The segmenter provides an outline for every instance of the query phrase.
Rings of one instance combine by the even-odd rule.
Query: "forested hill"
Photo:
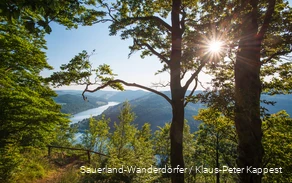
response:
[[[138,99],[136,98],[142,97],[149,94],[149,92],[147,92],[140,90],[129,90],[125,91],[121,91],[116,93],[108,98],[108,101],[120,102],[124,102],[125,100],[129,100]]]
[[[69,114],[74,114],[90,109],[102,106],[107,104],[107,100],[103,98],[99,97],[88,96],[87,99],[89,100],[85,101],[84,101],[80,93],[78,95],[76,94],[60,94],[56,97],[52,98],[54,99],[56,103],[61,104],[62,108],[61,107],[61,112]]]
[[[88,100],[87,102],[83,100],[82,95],[81,95],[83,91],[81,90],[55,90],[55,91],[58,95],[59,96],[53,99],[57,102],[57,103],[62,105],[61,112],[69,114],[75,114],[83,111],[101,106],[107,104],[108,101],[119,102],[123,102],[127,100],[132,100],[143,96],[149,94],[149,92],[146,92],[141,90],[137,90],[115,91],[102,91],[102,90],[91,93],[88,92],[84,94],[86,96]]]
[[[108,101],[118,102],[122,102],[126,100],[132,100],[143,96],[148,94],[150,93],[142,90],[134,90],[116,91],[109,91],[99,90],[97,91],[92,93],[88,92],[85,93],[85,96],[90,97],[88,96],[94,97],[98,97],[104,99]],[[59,96],[62,95],[66,94],[77,95],[81,97],[81,95],[83,91],[81,90],[55,90],[55,91]]]
[[[118,102],[123,102],[127,100],[131,100],[136,99],[138,98],[146,95],[150,93],[142,90],[134,90],[116,91],[106,91],[100,90],[93,93],[88,93],[90,92],[85,93],[86,96],[90,96],[99,97],[106,99],[107,101]]]
[[[170,122],[172,118],[171,107],[169,103],[164,99],[156,94],[148,93],[148,94],[133,100],[130,100],[129,102],[136,116],[134,122],[140,130],[143,124],[147,122],[151,124],[151,128],[153,132],[158,129],[159,125],[161,127],[165,125],[166,122]],[[199,109],[203,107],[202,104],[196,104],[191,103],[186,107],[185,114],[185,118],[190,126],[192,131],[196,131],[198,126],[199,122],[194,120],[193,116],[197,114]],[[102,113],[107,117],[111,119],[110,127],[112,128],[114,123],[118,121],[118,116],[123,105],[122,103],[116,106],[110,107]],[[82,131],[88,128],[88,119],[79,122],[79,130]],[[93,117],[97,119],[101,117],[101,115]],[[167,95],[170,92],[166,92]]]
[[[158,129],[158,126],[162,127],[166,122],[170,122],[172,116],[171,111],[171,107],[169,103],[161,97],[155,94],[148,94],[133,100],[130,100],[129,102],[133,110],[136,115],[134,122],[137,126],[140,129],[144,123],[149,122],[151,125],[152,132]],[[281,110],[286,110],[289,115],[292,116],[292,95],[278,95],[272,96],[262,95],[262,100],[267,100],[276,102],[274,106],[270,105],[264,105],[269,111],[270,114],[275,113]],[[196,131],[198,126],[200,122],[193,119],[193,116],[198,114],[198,110],[201,108],[205,108],[203,104],[197,104],[189,103],[186,108],[185,113],[185,118],[190,126],[192,132]],[[121,104],[109,108],[102,113],[107,117],[105,118],[110,118],[111,120],[110,126],[113,127],[114,122],[118,122],[118,116],[122,107],[122,102]],[[79,130],[83,131],[88,128],[88,119],[79,122]],[[99,119],[101,115],[97,116],[94,116],[94,118]],[[168,92],[165,93],[168,94]]]

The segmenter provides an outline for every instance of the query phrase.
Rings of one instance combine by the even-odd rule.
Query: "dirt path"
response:
[[[47,174],[49,175],[47,175],[41,179],[36,180],[34,183],[51,183],[66,182],[75,183],[74,181],[75,179],[78,183],[78,173],[79,167],[85,162],[81,162],[77,160],[74,161],[66,165],[62,166],[59,167],[52,171]]]

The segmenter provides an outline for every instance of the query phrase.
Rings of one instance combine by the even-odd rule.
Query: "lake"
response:
[[[103,106],[91,109],[78,113],[74,115],[70,118],[71,122],[70,124],[73,124],[78,122],[84,119],[89,118],[92,116],[96,116],[99,115],[105,110],[109,107],[112,106],[114,106],[120,103],[116,102],[108,102],[108,104]]]
[[[70,124],[73,124],[78,122],[84,119],[89,118],[92,116],[96,116],[99,115],[109,107],[112,106],[114,106],[120,103],[118,102],[108,102],[108,104],[106,105],[91,109],[78,113],[74,115],[70,118],[71,122]],[[79,144],[82,133],[79,133],[79,132],[75,134],[75,139]]]

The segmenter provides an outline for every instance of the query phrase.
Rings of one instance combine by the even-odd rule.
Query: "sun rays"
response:
[[[202,37],[201,44],[202,45],[201,48],[203,48],[204,58],[207,59],[212,62],[220,59],[223,58],[226,52],[226,42],[223,35],[218,35],[218,32],[216,35],[213,31],[213,34],[209,34]]]
[[[221,41],[213,40],[214,41],[210,41],[208,44],[208,52],[210,52],[212,54],[220,53],[222,51],[223,47],[223,43]]]

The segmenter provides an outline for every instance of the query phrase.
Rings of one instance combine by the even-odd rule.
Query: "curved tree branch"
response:
[[[102,5],[105,6],[107,9],[108,10],[108,14],[112,20],[113,21],[117,21],[112,14],[111,15],[112,9],[107,5],[109,4],[105,3]]]
[[[132,17],[124,19],[124,20],[128,20],[139,21],[139,20],[146,21],[151,21],[155,22],[157,26],[161,26],[161,25],[166,28],[169,32],[172,32],[172,27],[170,25],[160,18],[156,16],[147,16],[143,17]]]
[[[280,51],[273,54],[266,59],[261,62],[262,65],[266,64],[274,58],[278,56],[281,56],[292,52],[292,48],[291,50],[284,51]]]
[[[186,91],[191,83],[198,75],[201,71],[204,66],[206,65],[206,61],[203,61],[199,67],[197,69],[191,76],[187,81],[185,85],[184,86],[184,90]]]
[[[264,37],[264,35],[266,32],[272,19],[273,13],[274,13],[275,5],[275,1],[277,0],[270,0],[268,1],[269,3],[268,8],[266,12],[263,24],[258,34],[260,41],[262,41]]]
[[[181,23],[180,21],[182,31],[181,34],[182,34],[182,36],[185,31],[186,27],[186,23],[184,22],[186,22],[186,18],[187,14],[185,10],[183,9],[185,8],[182,8],[182,12],[181,15],[182,13]]]
[[[84,96],[85,92],[90,92],[92,93],[98,90],[102,89],[115,83],[121,83],[127,86],[130,86],[140,88],[154,93],[161,96],[162,97],[172,105],[172,101],[168,96],[163,93],[153,89],[149,88],[145,86],[134,83],[129,83],[119,79],[115,79],[115,80],[108,81],[108,82],[92,90],[89,90],[88,87],[90,84],[87,84],[86,87],[82,93],[83,98],[84,100],[88,99]]]
[[[195,85],[192,90],[191,93],[186,97],[191,97],[197,88],[198,84],[198,77],[196,77],[195,80]],[[187,105],[189,101],[186,100],[184,104],[184,107],[186,107],[186,105]]]
[[[151,52],[152,53],[155,55],[165,63],[168,65],[169,65],[169,60],[161,54],[157,52],[154,48],[147,43],[139,43],[139,42],[138,40],[134,38],[134,44],[135,44],[141,47],[144,46],[146,46]]]
[[[187,72],[187,70],[183,70],[185,71],[182,71],[180,79],[182,80],[185,76],[185,75]]]

